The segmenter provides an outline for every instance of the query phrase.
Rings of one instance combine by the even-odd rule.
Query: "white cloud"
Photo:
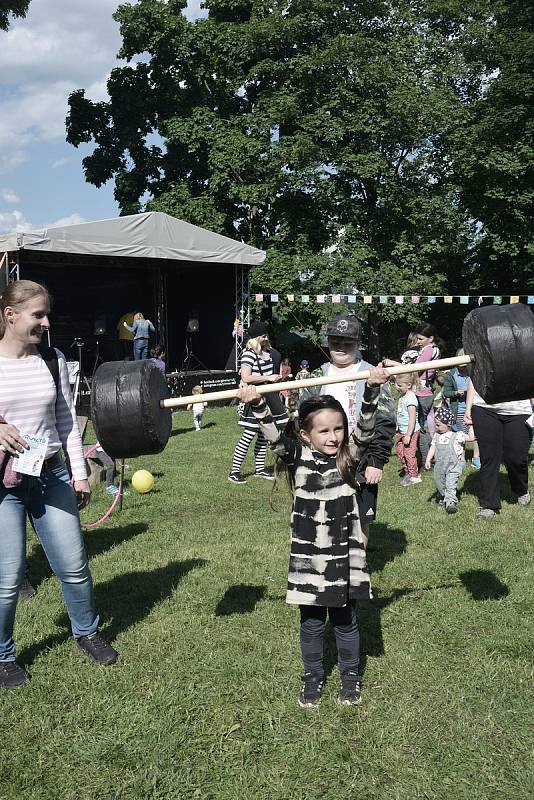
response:
[[[57,169],[66,165],[74,160],[74,157],[64,157],[48,161],[50,167],[53,169]]]
[[[27,17],[13,21],[8,32],[2,35],[2,47],[0,51],[0,84],[11,85],[37,80],[42,83],[52,83],[64,81],[66,75],[74,85],[85,86],[107,71],[121,44],[118,25],[111,17],[119,4],[117,0],[93,0],[89,3],[78,3],[71,0],[32,0]]]
[[[0,172],[11,171],[29,158],[28,149],[33,142],[63,142],[66,136],[65,123],[68,96],[75,89],[84,88],[88,97],[97,101],[107,99],[106,83],[111,69],[121,63],[115,58],[121,43],[118,26],[111,17],[118,5],[118,0],[92,0],[91,4],[75,3],[70,0],[32,0],[26,19],[14,20],[8,33],[3,33],[0,51]]]
[[[38,226],[40,227],[51,228],[68,226],[69,225],[74,225],[83,223],[87,221],[83,216],[76,212],[68,216],[60,218],[43,226]]]
[[[18,232],[41,231],[48,228],[52,228],[78,224],[88,221],[76,211],[70,215],[44,223],[33,223],[25,217],[23,213],[17,209],[11,212],[0,213],[0,234]]]
[[[15,193],[13,189],[5,187],[7,188],[0,188],[0,198],[5,202],[11,205],[16,205],[20,203],[20,197]]]
[[[111,16],[120,4],[119,0],[93,0],[89,3],[70,0],[32,0],[26,19],[12,19],[9,31],[2,33],[2,46],[0,50],[0,173],[12,170],[28,159],[28,147],[35,142],[63,142],[66,136],[65,123],[68,95],[75,89],[84,88],[88,97],[97,102],[108,99],[106,83],[111,69],[123,63],[115,57],[122,43],[118,25]],[[200,7],[202,0],[189,0],[185,15],[191,20],[207,15]],[[56,162],[55,167],[64,165]]]
[[[7,233],[31,230],[34,228],[25,218],[21,211],[16,210],[12,212],[0,213],[0,233]]]

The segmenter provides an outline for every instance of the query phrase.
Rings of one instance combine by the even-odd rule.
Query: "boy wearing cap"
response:
[[[389,460],[396,428],[395,415],[391,398],[381,391],[376,417],[375,431],[364,460],[358,467],[365,479],[359,496],[362,524],[373,522],[375,518],[378,484],[382,478],[384,466]],[[335,315],[328,323],[326,333],[331,360],[320,367],[321,374],[330,377],[348,375],[367,370],[373,365],[363,360],[359,348],[361,337],[361,324],[354,315]],[[301,401],[315,394],[328,394],[334,396],[341,404],[347,416],[350,434],[355,430],[362,403],[365,381],[349,381],[306,389],[302,391]]]
[[[444,506],[447,513],[452,514],[457,512],[458,508],[457,487],[459,478],[465,466],[465,441],[472,441],[473,437],[462,431],[453,431],[454,419],[454,414],[448,407],[442,406],[435,411],[435,420],[436,432],[433,437],[424,468],[430,471],[432,459],[434,458],[434,479],[436,487],[436,501],[439,505]]]

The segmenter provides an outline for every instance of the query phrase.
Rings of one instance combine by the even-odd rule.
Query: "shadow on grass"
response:
[[[480,485],[480,475],[478,471],[473,472],[471,471],[467,476],[463,485],[459,493],[459,497],[463,494],[469,494],[478,497],[480,493],[479,489]],[[517,497],[511,490],[507,476],[501,473],[499,476],[499,490],[501,499],[506,502],[515,504],[517,501]]]
[[[159,569],[144,572],[140,571],[123,573],[108,581],[95,586],[95,606],[101,618],[101,630],[107,641],[113,641],[119,633],[123,632],[146,617],[157,604],[170,597],[182,579],[192,570],[203,566],[208,562],[204,559],[188,559],[183,561],[174,561]],[[27,665],[32,663],[42,652],[63,643],[69,639],[70,624],[66,614],[61,614],[55,623],[66,628],[64,632],[52,635],[40,642],[25,649],[20,656],[20,663]],[[109,624],[105,624],[108,619],[112,620]]]
[[[267,587],[264,585],[250,585],[240,584],[229,587],[217,605],[215,612],[215,616],[229,616],[233,614],[239,614],[252,613],[255,609],[256,604],[264,598],[266,593]]]
[[[147,523],[133,523],[128,525],[121,526],[100,528],[84,534],[85,547],[89,559],[103,553],[120,544],[146,532],[148,528]],[[39,543],[27,560],[29,578],[33,586],[37,588],[44,580],[49,578],[52,573],[42,547]]]
[[[458,574],[462,583],[471,596],[473,600],[477,601],[488,600],[494,600],[508,595],[509,591],[508,587],[500,581],[494,573],[486,570],[471,570]]]
[[[170,436],[173,437],[178,435],[185,434],[195,431],[194,426],[187,426],[187,427],[172,429]],[[216,424],[213,420],[202,425],[202,430],[210,428],[216,426]]]

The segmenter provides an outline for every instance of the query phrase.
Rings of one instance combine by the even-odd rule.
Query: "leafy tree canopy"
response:
[[[353,286],[371,293],[436,293],[444,286],[479,289],[487,279],[479,259],[506,250],[510,268],[533,259],[527,246],[510,253],[510,240],[517,241],[514,229],[504,232],[499,221],[511,176],[520,174],[523,209],[512,212],[516,231],[526,217],[528,170],[532,168],[532,149],[514,150],[514,124],[526,128],[533,109],[516,110],[519,97],[532,84],[526,68],[532,56],[530,11],[520,15],[524,32],[516,49],[513,42],[520,2],[469,0],[295,0],[206,0],[208,18],[190,22],[183,16],[184,0],[144,0],[120,6],[116,14],[124,41],[119,55],[130,63],[113,71],[108,84],[109,102],[92,103],[80,89],[71,95],[67,129],[70,143],[95,142],[95,151],[83,161],[86,179],[98,186],[113,178],[121,213],[136,213],[144,205],[268,249],[267,264],[252,274],[258,291],[300,292],[342,291]],[[501,123],[503,150],[495,153],[489,170],[486,156],[495,146],[494,127],[503,103],[511,108]],[[418,309],[385,307],[380,313],[387,318],[418,314]],[[317,323],[321,310],[311,305],[296,309],[309,323]],[[477,191],[485,179],[488,190]]]

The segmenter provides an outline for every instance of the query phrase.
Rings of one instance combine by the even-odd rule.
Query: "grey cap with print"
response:
[[[335,315],[329,322],[326,329],[326,333],[327,337],[340,337],[348,339],[352,339],[359,342],[361,339],[361,325],[358,319],[352,315]]]

